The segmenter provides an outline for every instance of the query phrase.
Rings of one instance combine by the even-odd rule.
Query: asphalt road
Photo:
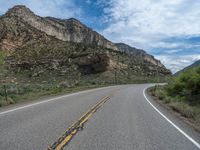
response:
[[[0,109],[0,150],[40,150],[47,149],[49,145],[56,141],[60,135],[61,135],[86,112],[92,108],[96,104],[104,97],[113,93],[109,100],[104,103],[89,119],[85,124],[83,130],[77,132],[77,133],[65,147],[66,150],[138,150],[196,150],[200,149],[200,134],[186,124],[178,118],[154,102],[143,90],[151,84],[145,84],[141,85],[132,85],[116,86],[86,91],[42,101],[32,102],[6,108]]]

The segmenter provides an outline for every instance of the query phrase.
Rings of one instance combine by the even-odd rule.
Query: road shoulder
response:
[[[171,120],[179,127],[184,131],[187,133],[189,133],[189,135],[199,143],[200,143],[200,132],[199,127],[193,124],[189,120],[182,116],[181,115],[180,113],[176,112],[169,106],[165,104],[156,97],[152,95],[149,91],[149,90],[150,87],[145,90],[145,94],[148,98],[149,101],[168,118]]]

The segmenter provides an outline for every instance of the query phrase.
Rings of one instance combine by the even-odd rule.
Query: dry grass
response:
[[[176,98],[168,96],[165,91],[163,86],[156,86],[158,87],[153,87],[148,90],[150,94],[151,94],[153,98],[157,100],[172,110],[177,113],[181,116],[186,119],[193,124],[199,129],[200,129],[200,105],[192,105],[187,102],[188,101],[181,100],[181,98],[175,97]]]

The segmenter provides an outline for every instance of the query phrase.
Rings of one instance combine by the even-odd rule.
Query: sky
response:
[[[200,0],[127,0],[0,0],[0,15],[4,14],[7,10],[15,5],[25,5],[38,15],[43,16],[49,16],[61,18],[76,18],[85,24],[98,32],[113,42],[123,42],[132,46],[143,49],[161,61],[166,67],[170,69],[173,73],[187,66],[200,59]]]

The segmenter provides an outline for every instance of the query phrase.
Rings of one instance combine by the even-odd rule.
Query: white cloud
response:
[[[174,49],[180,49],[184,50],[195,47],[199,47],[199,45],[194,45],[194,43],[185,43],[178,41],[174,41],[168,42],[164,40],[173,37],[185,37],[200,36],[200,18],[199,20],[200,12],[200,0],[139,0],[108,0],[107,5],[104,9],[105,16],[104,17],[105,21],[110,25],[106,29],[102,31],[104,35],[115,42],[124,42],[133,46],[141,48],[153,53],[154,49],[163,48],[163,54],[165,50],[171,54],[182,50],[173,50]],[[198,52],[197,55],[191,56],[182,56],[178,57],[169,55],[170,56],[162,56],[157,57],[169,68],[174,72],[184,67],[193,62],[194,59],[199,58]],[[170,49],[172,49],[170,53]]]
[[[200,59],[200,54],[196,54],[198,55],[184,55],[180,56],[166,55],[157,55],[154,57],[158,59],[168,68],[170,68],[173,73],[174,73],[182,69],[191,64]]]
[[[111,23],[110,28],[113,26],[118,26],[118,25],[122,28],[127,29],[136,30],[143,34],[159,34],[169,36],[173,35],[177,35],[200,34],[200,27],[199,29],[200,22],[199,18],[200,12],[200,0],[193,0],[192,2],[189,0],[150,0],[110,0],[111,4],[106,9],[105,7],[105,12],[110,19],[114,23]],[[125,26],[121,26],[122,23]],[[130,31],[133,32],[135,31]]]
[[[164,53],[171,54],[172,54],[184,51],[183,49],[172,49],[167,51]]]
[[[191,2],[190,0],[145,0],[110,0],[108,7],[104,8],[105,16],[106,21],[108,21],[110,25],[102,33],[115,41],[124,41],[128,36],[133,42],[140,42],[141,45],[146,44],[153,43],[146,47],[156,47],[152,44],[154,44],[166,37],[187,35],[200,34],[200,22],[199,18],[200,14],[200,0],[195,0]],[[112,37],[113,33],[114,34],[118,35],[118,38]],[[137,41],[138,36],[144,41]]]

